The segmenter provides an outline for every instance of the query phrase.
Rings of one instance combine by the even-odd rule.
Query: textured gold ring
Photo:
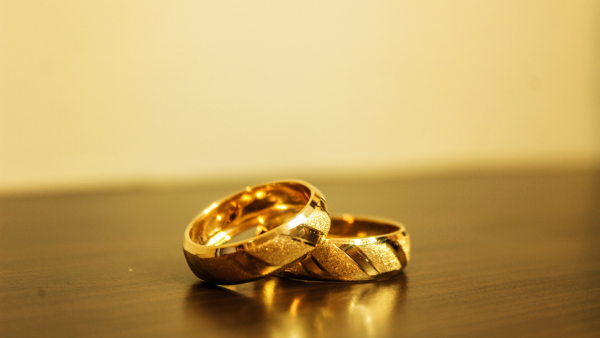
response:
[[[282,181],[251,187],[211,205],[194,219],[185,231],[183,247],[185,256],[189,266],[195,275],[205,281],[217,284],[233,284],[251,281],[283,270],[303,259],[317,245],[324,241],[330,227],[330,221],[324,196],[314,187],[303,181]]]
[[[277,275],[279,276],[296,279],[322,281],[364,281],[385,279],[398,275],[407,264],[410,257],[410,240],[405,228],[402,224],[390,220],[343,215],[343,217],[331,217],[331,228],[326,240],[312,251],[305,259]]]

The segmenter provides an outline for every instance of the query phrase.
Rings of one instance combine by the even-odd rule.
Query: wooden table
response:
[[[591,171],[569,172],[517,171],[510,173],[475,173],[442,177],[407,178],[380,182],[313,182],[327,197],[332,214],[347,212],[393,218],[406,224],[413,242],[412,260],[403,276],[382,282],[354,284],[297,282],[273,277],[252,283],[223,287],[200,282],[188,269],[181,250],[183,231],[191,219],[211,202],[244,187],[235,186],[142,189],[39,196],[5,196],[0,198],[0,337],[394,337],[600,337],[600,173]]]

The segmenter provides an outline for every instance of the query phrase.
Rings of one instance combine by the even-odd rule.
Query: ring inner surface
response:
[[[370,221],[352,218],[348,219],[332,218],[331,221],[331,227],[327,236],[327,238],[360,238],[390,234],[401,230],[398,226],[388,224],[375,221]]]
[[[228,242],[235,242],[251,238],[273,229],[287,222],[293,218],[310,202],[311,192],[309,188],[299,183],[291,182],[281,182],[247,189],[227,199],[219,204],[215,203],[204,211],[204,214],[195,220],[190,231],[190,237],[195,243],[210,246],[218,246]]]

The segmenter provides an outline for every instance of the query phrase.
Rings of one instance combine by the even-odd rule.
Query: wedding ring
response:
[[[217,284],[234,284],[252,281],[283,270],[305,258],[310,251],[325,240],[331,223],[324,197],[315,187],[303,181],[282,181],[251,187],[211,205],[195,218],[185,230],[183,248],[187,263],[195,275],[205,281]]]
[[[402,224],[389,220],[345,215],[341,217],[332,217],[330,230],[326,240],[312,251],[305,259],[282,272],[277,276],[303,280],[326,281],[364,281],[385,279],[398,275],[407,264],[410,258],[410,240],[405,228]]]

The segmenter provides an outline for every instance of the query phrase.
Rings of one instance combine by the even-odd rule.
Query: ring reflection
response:
[[[251,283],[223,287],[201,282],[189,289],[185,305],[187,322],[191,329],[200,333],[205,330],[217,333],[230,334],[237,332],[240,336],[292,337],[296,338],[330,336],[347,334],[374,337],[388,331],[390,325],[397,326],[401,325],[408,286],[407,278],[404,274],[392,279],[368,283],[310,283],[271,277]]]

